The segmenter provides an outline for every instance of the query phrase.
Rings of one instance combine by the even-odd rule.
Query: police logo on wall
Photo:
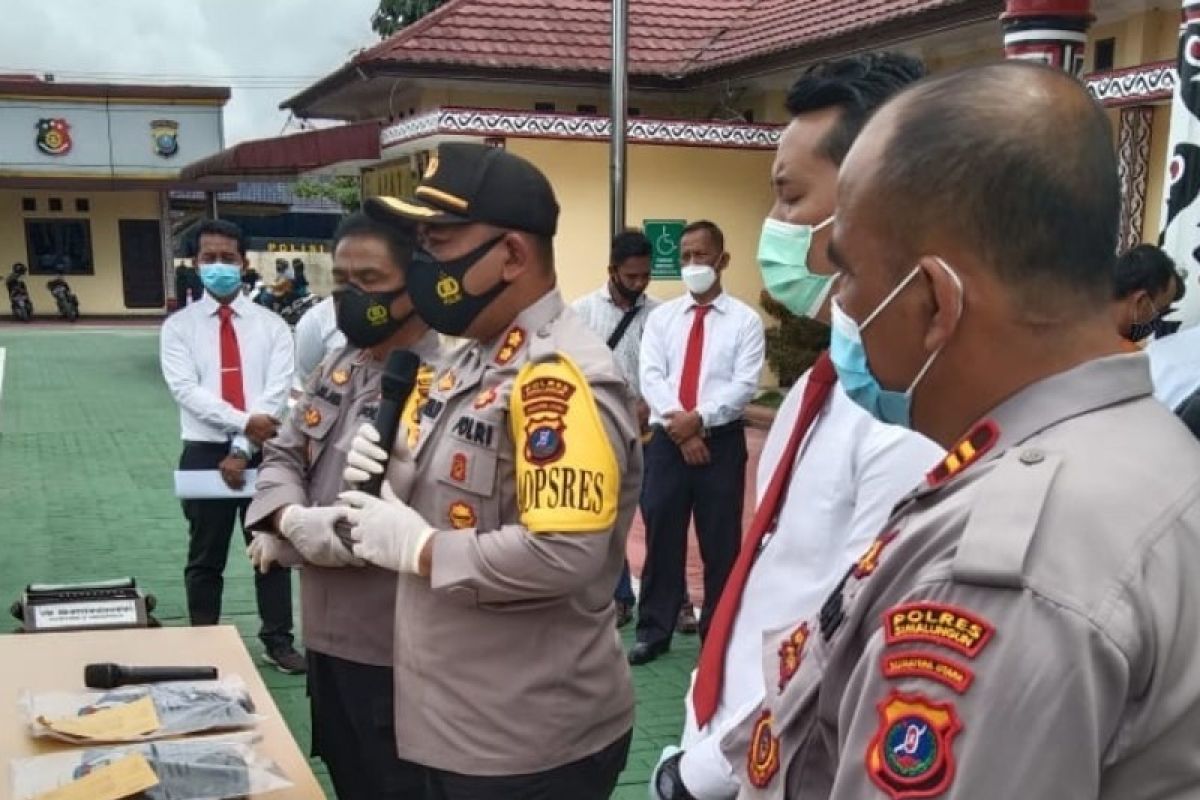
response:
[[[35,126],[37,130],[36,146],[44,154],[55,156],[60,156],[69,153],[72,147],[69,124],[65,118],[41,118]]]
[[[178,135],[179,123],[172,120],[155,120],[150,123],[154,151],[159,157],[170,158],[177,154],[179,149]]]

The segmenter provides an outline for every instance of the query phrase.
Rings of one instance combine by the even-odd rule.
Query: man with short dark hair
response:
[[[249,301],[241,291],[246,259],[245,239],[239,227],[227,221],[210,219],[197,226],[195,262],[207,295],[168,317],[161,330],[161,369],[168,388],[179,407],[184,446],[179,468],[183,470],[218,470],[231,491],[243,490],[246,470],[259,464],[261,445],[276,435],[290,385],[294,364],[292,336],[286,324],[276,315]],[[185,581],[189,614],[192,625],[215,625],[220,618],[224,571],[233,531],[239,517],[244,521],[249,499],[226,498],[222,499],[183,499],[182,507],[189,524],[189,545]],[[265,647],[264,660],[286,673],[302,673],[305,668],[304,658],[293,648],[290,570],[279,566],[255,575],[256,598],[263,625],[259,635]],[[251,537],[242,526],[247,543]]]
[[[336,529],[344,521],[345,509],[334,507],[343,482],[350,443],[364,423],[373,421],[378,408],[383,368],[392,352],[406,349],[420,356],[423,365],[403,413],[402,436],[413,430],[440,356],[438,335],[415,315],[405,281],[415,239],[415,225],[384,224],[358,212],[344,219],[335,233],[333,249],[334,315],[344,343],[305,378],[304,393],[276,438],[267,443],[256,494],[247,514],[247,527],[258,532],[249,552],[261,572],[274,562],[303,567],[300,573],[304,645],[307,654],[313,752],[326,763],[339,800],[398,800],[420,796],[425,781],[421,769],[398,758],[395,749],[392,658],[396,589],[396,573],[356,560]]]
[[[477,144],[442,143],[412,199],[368,199],[365,210],[379,218],[417,221],[420,246],[408,273],[408,289],[417,312],[437,331],[469,340],[434,379],[416,436],[393,450],[387,478],[412,484],[409,501],[347,492],[355,555],[398,573],[395,638],[396,737],[400,757],[426,766],[429,796],[443,800],[530,798],[608,799],[627,758],[633,718],[632,684],[613,625],[612,592],[620,570],[641,481],[642,457],[633,402],[609,349],[565,306],[557,289],[552,245],[559,209],[548,180],[536,167],[510,152]],[[354,441],[352,451],[379,460],[388,454],[362,446],[370,433]]]
[[[1011,61],[931,78],[896,96],[869,121],[842,164],[830,254],[838,270],[830,355],[846,394],[880,420],[913,427],[951,451],[894,511],[874,548],[849,570],[817,614],[764,636],[763,673],[771,691],[723,743],[747,797],[836,800],[867,798],[1188,798],[1200,781],[1200,764],[1192,757],[1200,730],[1200,674],[1192,667],[1200,644],[1200,587],[1193,570],[1200,553],[1200,446],[1152,396],[1146,355],[1130,352],[1112,325],[1110,308],[1121,194],[1109,120],[1080,83],[1058,69]]]
[[[1120,334],[1131,342],[1142,343],[1151,337],[1164,335],[1171,324],[1163,319],[1173,311],[1172,304],[1182,299],[1185,289],[1173,260],[1156,245],[1142,244],[1128,250],[1117,259],[1114,275],[1113,315]]]
[[[638,377],[638,357],[646,318],[659,302],[645,293],[650,281],[651,243],[640,230],[628,230],[619,234],[612,240],[608,265],[608,279],[605,285],[574,302],[571,307],[591,330],[605,340],[611,350],[637,404],[639,422],[645,428],[648,424],[649,409],[640,393]],[[627,559],[613,598],[617,605],[616,625],[621,628],[631,620],[636,598],[633,592]]]
[[[647,319],[640,356],[641,390],[649,406],[652,435],[646,446],[646,478],[640,507],[646,528],[647,548],[638,605],[637,641],[629,654],[630,664],[646,664],[668,650],[682,604],[688,527],[694,518],[704,571],[704,598],[699,626],[702,637],[739,549],[747,456],[743,412],[757,389],[764,356],[763,321],[753,308],[723,292],[721,275],[730,263],[721,229],[711,221],[701,220],[686,225],[681,241],[682,276],[687,292],[655,309]]]
[[[943,450],[919,434],[874,420],[836,385],[827,353],[789,391],[764,442],[756,483],[758,506],[731,577],[716,608],[687,701],[686,721],[680,747],[668,747],[651,783],[659,798],[667,800],[685,795],[704,800],[733,797],[737,792],[736,763],[729,763],[720,750],[722,736],[762,700],[772,684],[763,682],[762,633],[815,612],[842,574],[871,547],[896,501],[941,457]],[[759,240],[758,261],[767,291],[793,313],[828,325],[832,267],[825,255],[836,198],[837,168],[867,119],[884,101],[925,74],[921,62],[900,54],[878,52],[811,66],[789,89],[786,108],[793,117],[781,135],[771,173],[775,196]]]

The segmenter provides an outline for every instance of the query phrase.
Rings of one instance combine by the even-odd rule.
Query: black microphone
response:
[[[402,412],[415,386],[421,362],[420,357],[408,350],[396,350],[389,355],[381,380],[382,396],[373,425],[380,434],[379,446],[390,456],[400,428]],[[386,472],[385,460],[385,472],[370,477],[361,488],[363,492],[379,497]]]
[[[95,663],[86,665],[84,669],[84,682],[86,687],[97,689],[112,689],[123,685],[177,681],[217,680],[218,675],[217,667],[201,666],[167,667],[153,666],[122,666],[111,663]]]

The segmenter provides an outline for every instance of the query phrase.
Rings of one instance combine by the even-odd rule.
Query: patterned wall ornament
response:
[[[431,111],[388,126],[381,132],[381,146],[387,148],[434,135],[535,138],[600,141],[609,139],[611,124],[609,119],[595,116],[501,110],[469,109],[448,107]],[[776,146],[782,126],[711,121],[661,120],[640,118],[629,121],[627,137],[630,143],[770,150]]]
[[[1089,74],[1083,78],[1086,87],[1095,99],[1110,107],[1147,104],[1170,100],[1179,76],[1173,61],[1161,61],[1113,71]]]
[[[1122,252],[1142,243],[1154,110],[1152,106],[1132,106],[1121,108],[1118,138],[1118,164],[1122,198],[1121,222],[1119,232],[1118,252]]]

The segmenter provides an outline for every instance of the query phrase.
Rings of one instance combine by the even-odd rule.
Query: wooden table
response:
[[[258,747],[276,763],[294,785],[288,789],[257,796],[274,800],[325,800],[325,796],[233,626],[215,626],[2,635],[0,639],[0,759],[4,766],[0,778],[0,800],[11,800],[11,773],[8,760],[71,749],[70,745],[44,738],[36,739],[29,736],[17,703],[22,690],[83,690],[83,665],[98,662],[111,662],[123,665],[161,666],[216,665],[221,677],[237,675],[245,682],[259,714],[265,717],[256,730],[264,737]]]

